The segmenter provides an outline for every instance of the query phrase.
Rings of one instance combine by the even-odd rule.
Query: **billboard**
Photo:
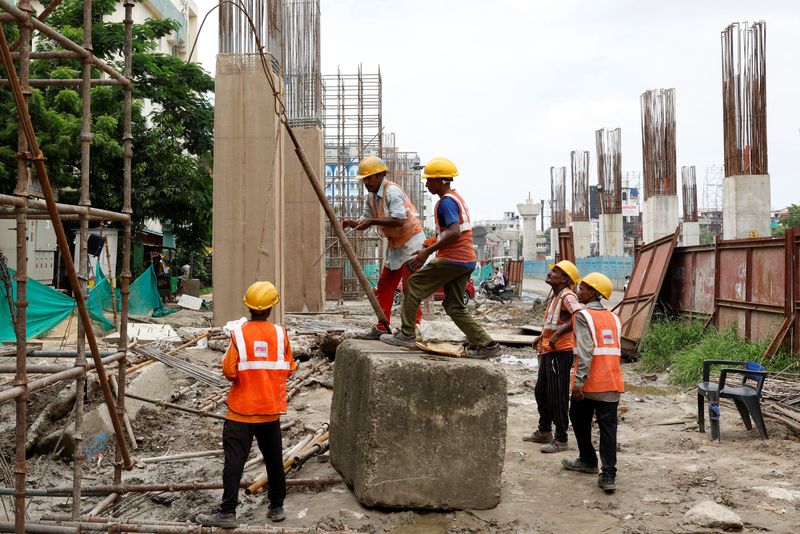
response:
[[[622,191],[622,216],[631,216],[636,217],[640,215],[639,192],[637,188],[629,188]]]

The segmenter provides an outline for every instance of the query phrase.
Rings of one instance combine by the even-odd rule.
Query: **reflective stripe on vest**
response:
[[[459,228],[462,233],[472,229],[471,220],[469,212],[458,195],[448,191],[442,198],[448,197],[454,200],[458,204],[460,221]],[[438,219],[438,208],[441,198],[435,207],[434,215],[436,222],[436,234],[440,233],[440,226]]]
[[[277,342],[277,357],[275,361],[267,360],[269,352],[267,342],[263,341],[254,343],[264,343],[264,356],[259,356],[258,351],[254,345],[254,358],[266,358],[263,360],[248,360],[248,353],[241,325],[235,328],[233,332],[239,356],[238,371],[257,370],[290,370],[290,366],[289,362],[285,361],[285,336],[283,327],[272,324],[275,329]]]
[[[384,194],[379,205],[376,205],[375,194],[370,195],[372,211],[376,218],[385,218],[385,199],[387,195],[387,189],[390,187],[397,187],[403,195],[403,199],[406,217],[402,225],[398,227],[386,227],[378,226],[376,231],[388,239],[391,248],[397,249],[401,247],[415,235],[423,232],[423,228],[416,210],[409,198],[402,189],[396,184],[388,180],[384,179]]]
[[[621,368],[621,323],[617,315],[607,310],[594,310],[587,309],[579,311],[586,320],[594,344],[593,355],[588,376],[584,383],[583,392],[595,392],[624,391],[624,381]],[[610,317],[613,318],[613,322],[606,320]],[[595,319],[600,319],[599,324]]]

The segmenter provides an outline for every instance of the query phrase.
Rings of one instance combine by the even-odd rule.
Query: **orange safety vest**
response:
[[[372,207],[372,211],[376,218],[385,218],[385,198],[387,194],[387,189],[393,186],[398,188],[402,192],[405,208],[405,218],[402,225],[395,227],[389,227],[377,226],[377,232],[388,239],[389,247],[395,249],[402,247],[409,239],[415,235],[423,232],[423,228],[419,218],[418,213],[408,197],[402,189],[397,184],[384,178],[384,194],[378,207],[376,204],[375,195],[370,195]]]
[[[582,388],[583,392],[624,392],[624,384],[621,366],[621,323],[617,315],[608,310],[583,309],[579,312],[586,318],[594,344],[593,354],[588,376]]]
[[[541,354],[552,352],[562,352],[574,349],[576,344],[574,333],[571,331],[559,337],[556,343],[556,350],[550,349],[549,341],[557,329],[562,325],[572,321],[572,316],[567,317],[562,319],[562,306],[563,298],[568,294],[572,294],[577,299],[573,291],[569,288],[565,288],[549,302],[546,310],[541,339]]]
[[[436,230],[437,235],[441,233],[438,215],[438,209],[441,202],[445,197],[452,198],[457,204],[459,211],[459,224],[461,233],[458,239],[450,245],[437,251],[435,256],[439,259],[443,259],[463,263],[477,262],[477,256],[473,247],[472,230],[470,215],[465,203],[458,193],[454,190],[450,190],[438,201],[434,209],[434,214]]]
[[[286,413],[287,400],[286,395],[286,379],[295,369],[296,365],[292,357],[287,335],[284,327],[265,321],[249,321],[235,328],[232,333],[232,341],[235,345],[239,356],[237,367],[237,378],[233,383],[228,395],[227,402],[229,409],[241,415],[276,415]]]

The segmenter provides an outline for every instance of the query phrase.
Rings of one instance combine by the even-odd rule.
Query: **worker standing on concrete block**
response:
[[[466,308],[463,297],[468,280],[477,263],[477,257],[473,246],[470,216],[465,201],[451,186],[452,179],[458,175],[456,167],[449,159],[435,158],[425,166],[422,176],[430,193],[441,197],[435,207],[434,212],[437,240],[414,254],[411,261],[412,269],[416,271],[406,282],[404,300],[401,313],[402,325],[401,330],[393,335],[384,335],[379,339],[390,344],[409,347],[416,347],[414,317],[421,301],[435,292],[439,287],[443,287],[445,294],[443,305],[446,312],[454,322],[465,334],[470,345],[467,349],[467,356],[474,358],[485,358],[500,355],[500,347],[477,323]],[[434,252],[437,258],[426,265],[427,260]]]
[[[572,316],[582,308],[572,288],[579,278],[579,271],[571,261],[563,260],[555,264],[550,264],[551,269],[546,277],[546,283],[551,286],[554,295],[548,304],[545,314],[542,335],[532,344],[539,351],[539,362],[535,394],[539,416],[538,429],[532,434],[523,438],[524,441],[548,444],[541,448],[542,453],[556,453],[567,449],[567,433],[568,425],[570,377],[574,359],[575,338],[572,329]],[[555,435],[551,432],[554,424]]]
[[[394,294],[402,280],[404,286],[411,273],[406,263],[414,253],[422,248],[424,239],[424,231],[416,209],[400,186],[386,178],[387,166],[381,158],[374,156],[368,156],[359,163],[358,176],[371,196],[365,204],[361,219],[342,219],[342,227],[365,230],[375,225],[379,234],[388,239],[386,261],[374,292],[387,319],[390,320]],[[362,339],[379,339],[382,334],[392,333],[386,331],[384,325],[379,323],[370,330],[357,336]],[[422,314],[418,307],[416,318],[417,324],[421,320]]]
[[[223,373],[232,383],[227,400],[228,409],[223,429],[224,467],[222,504],[216,512],[209,514],[199,514],[196,519],[201,525],[228,528],[235,527],[239,487],[245,462],[250,452],[254,436],[263,456],[269,481],[268,490],[269,507],[267,517],[276,523],[285,519],[283,504],[286,494],[285,474],[283,467],[280,416],[287,412],[286,379],[296,368],[285,327],[268,321],[271,310],[281,299],[272,282],[260,281],[250,285],[244,297],[244,304],[250,310],[251,319],[231,322],[225,327],[231,331],[231,342],[223,361]]]
[[[579,285],[577,295],[580,302],[586,308],[574,315],[574,329],[577,357],[570,411],[570,418],[579,449],[579,456],[574,460],[562,459],[563,466],[568,469],[593,474],[598,472],[597,454],[592,443],[592,419],[596,416],[600,433],[599,448],[602,470],[598,479],[598,486],[607,492],[615,491],[616,463],[617,410],[624,384],[621,366],[621,323],[618,317],[602,305],[601,298],[609,299],[613,290],[611,279],[600,273],[594,272],[585,276]]]

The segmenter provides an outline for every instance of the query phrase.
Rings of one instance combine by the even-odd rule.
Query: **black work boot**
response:
[[[598,472],[598,468],[597,464],[589,463],[579,457],[573,460],[566,458],[562,459],[562,464],[565,468],[570,470],[577,471],[585,473],[594,474]]]
[[[282,506],[274,506],[270,505],[268,509],[267,518],[274,522],[280,522],[286,519],[284,510]]]
[[[615,480],[615,476],[604,473],[601,473],[598,478],[598,486],[606,492],[611,493],[616,490]]]
[[[196,518],[197,523],[205,526],[227,528],[237,528],[236,513],[227,513],[219,510],[210,514],[198,514]]]

